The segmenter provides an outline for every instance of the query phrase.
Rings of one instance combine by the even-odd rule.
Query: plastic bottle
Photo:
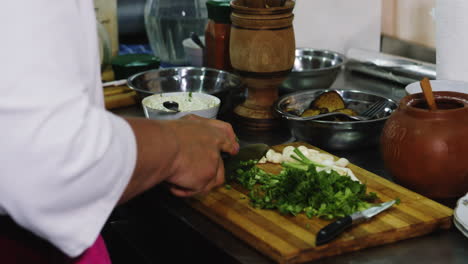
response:
[[[227,0],[211,0],[206,3],[208,14],[208,22],[205,31],[205,38],[206,48],[204,58],[204,66],[222,70],[231,71],[232,67],[230,62],[229,47],[230,30],[231,26],[230,17],[231,11],[230,2]]]

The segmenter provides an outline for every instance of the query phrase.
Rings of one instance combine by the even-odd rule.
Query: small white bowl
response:
[[[464,93],[468,93],[468,83],[466,82],[461,81],[445,80],[431,80],[430,82],[433,91],[450,91]],[[420,82],[415,82],[408,85],[407,85],[405,89],[407,94],[423,93],[422,92],[422,90],[420,86]]]
[[[220,99],[215,96],[203,93],[179,92],[173,92],[169,93],[165,93],[155,94],[144,98],[142,101],[143,108],[146,118],[157,120],[175,120],[189,114],[194,114],[206,118],[215,119],[218,113],[219,107],[221,102]],[[179,103],[180,112],[175,112],[170,110],[166,110],[162,104],[166,101],[174,101]],[[196,105],[197,102],[202,104]],[[206,108],[201,105],[205,104]]]

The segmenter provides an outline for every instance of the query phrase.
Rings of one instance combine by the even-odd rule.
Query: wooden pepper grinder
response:
[[[246,128],[254,130],[269,130],[274,128],[280,123],[273,115],[272,107],[278,96],[278,88],[290,72],[294,64],[295,56],[295,39],[293,27],[293,16],[294,1],[287,1],[284,6],[264,8],[252,8],[241,4],[247,0],[235,0],[231,2],[232,13],[231,17],[230,54],[231,63],[236,73],[240,75],[248,89],[248,95],[246,101],[236,107],[234,111],[236,122]]]

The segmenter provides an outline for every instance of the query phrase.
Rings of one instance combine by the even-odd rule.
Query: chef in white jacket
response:
[[[0,10],[0,134],[0,214],[9,218],[20,227],[49,243],[71,259],[83,256],[98,238],[100,231],[113,208],[119,203],[128,200],[164,180],[173,184],[171,191],[177,196],[187,196],[208,191],[224,181],[223,164],[219,154],[222,151],[234,154],[239,150],[230,124],[219,121],[196,118],[185,120],[159,122],[142,119],[120,118],[105,110],[103,104],[96,23],[92,0],[23,0],[19,1],[3,1]],[[0,263],[4,256],[10,253],[0,249]]]

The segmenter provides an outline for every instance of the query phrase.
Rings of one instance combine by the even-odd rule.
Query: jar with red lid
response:
[[[205,32],[205,43],[206,49],[204,55],[204,66],[217,69],[229,71],[232,69],[230,61],[229,48],[231,22],[230,21],[231,9],[229,0],[211,0],[206,3],[208,14],[208,21]]]

